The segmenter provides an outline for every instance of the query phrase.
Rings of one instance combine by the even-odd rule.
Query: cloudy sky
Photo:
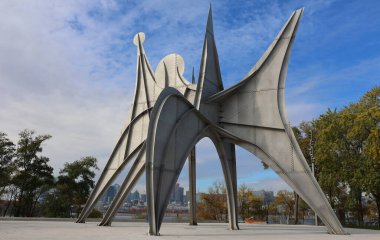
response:
[[[146,33],[145,48],[152,67],[156,66],[160,59],[173,52],[183,55],[186,65],[185,76],[190,79],[193,65],[197,76],[206,21],[210,1],[201,0],[195,1],[163,0],[159,1],[75,0],[24,0],[1,0],[0,8],[0,130],[6,133],[16,143],[19,132],[24,129],[33,129],[39,134],[50,134],[54,136],[44,144],[44,154],[50,158],[56,175],[65,162],[70,162],[91,154],[99,159],[99,168],[103,168],[118,138],[132,99],[135,79],[136,49],[132,42],[133,37],[139,30]],[[288,116],[293,125],[316,117],[328,108],[339,108],[357,100],[360,96],[380,82],[380,2],[375,0],[340,1],[330,0],[298,1],[272,0],[232,1],[212,1],[215,34],[224,85],[228,87],[239,81],[255,63],[271,42],[292,12],[299,7],[306,7],[293,48],[288,71],[286,96]],[[245,183],[255,189],[279,190],[289,188],[272,170],[263,170],[260,161],[242,149],[237,150],[239,183]],[[198,153],[197,178],[199,191],[204,191],[216,180],[223,180],[222,171],[214,148],[209,140],[202,140],[197,146]],[[179,180],[182,186],[188,187],[186,166]],[[143,192],[143,180],[136,186]]]

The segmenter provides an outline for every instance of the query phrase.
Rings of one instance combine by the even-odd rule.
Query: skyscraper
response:
[[[115,184],[111,186],[107,189],[107,190],[104,196],[103,200],[103,204],[110,204],[113,200],[120,188],[120,185],[119,184]]]

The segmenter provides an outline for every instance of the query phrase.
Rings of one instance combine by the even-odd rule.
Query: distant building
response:
[[[141,194],[140,197],[140,201],[144,203],[147,202],[147,195],[145,194]]]
[[[136,201],[138,202],[140,201],[142,196],[140,196],[140,192],[139,194],[138,190],[133,191],[135,192],[130,192],[127,196],[125,200],[125,203],[132,203]],[[145,196],[145,202],[146,200],[146,194],[144,194]]]
[[[174,187],[170,195],[170,203],[174,202],[175,200],[175,189]]]
[[[176,184],[170,196],[170,202],[182,205],[184,204],[184,188],[182,187],[180,187],[179,183],[176,183]]]
[[[267,205],[273,203],[275,198],[274,196],[274,192],[273,191],[269,191],[261,190],[259,191],[253,191],[253,194],[256,196],[258,196],[262,198],[263,200],[263,205]]]
[[[112,202],[120,188],[120,185],[119,184],[115,184],[111,186],[107,189],[107,190],[103,198],[103,204],[110,204]]]
[[[176,186],[175,198],[175,202],[178,204],[183,205],[184,201],[184,188],[179,186],[179,183],[177,188]]]
[[[133,202],[132,201],[132,195],[133,194],[129,193],[126,198],[125,201],[127,203]]]
[[[184,202],[187,203],[189,202],[191,197],[190,192],[191,191],[186,191],[186,194],[184,198]],[[196,193],[196,202],[200,202],[200,197],[201,193],[197,192],[199,193]]]
[[[132,201],[136,200],[140,200],[140,192],[139,194],[138,190],[134,190],[136,191],[131,194],[131,199]]]

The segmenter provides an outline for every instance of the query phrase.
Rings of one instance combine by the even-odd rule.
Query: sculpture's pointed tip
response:
[[[298,8],[298,9],[294,11],[294,13],[298,13],[298,14],[302,15],[304,10],[304,7],[300,7],[302,8]]]
[[[297,19],[297,24],[295,25],[298,25],[299,18],[300,20],[302,16],[304,11],[304,7],[300,7],[302,8],[299,8],[295,10],[290,18],[290,19],[294,18]],[[295,30],[297,28],[296,26]]]
[[[206,28],[206,31],[212,33],[213,35],[213,25],[212,14],[212,10],[211,3],[210,3],[208,16]]]

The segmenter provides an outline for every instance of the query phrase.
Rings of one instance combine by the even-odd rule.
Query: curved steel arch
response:
[[[214,143],[221,161],[227,189],[230,229],[238,229],[237,218],[237,198],[236,175],[235,154],[233,145],[222,141],[217,131],[214,130],[215,124],[203,117],[201,113],[176,90],[172,88],[168,88],[163,90],[152,111],[147,140],[146,163],[146,175],[148,211],[150,222],[150,228],[149,233],[152,235],[158,235],[171,192],[179,176],[187,157],[198,141],[205,137],[209,137]]]

